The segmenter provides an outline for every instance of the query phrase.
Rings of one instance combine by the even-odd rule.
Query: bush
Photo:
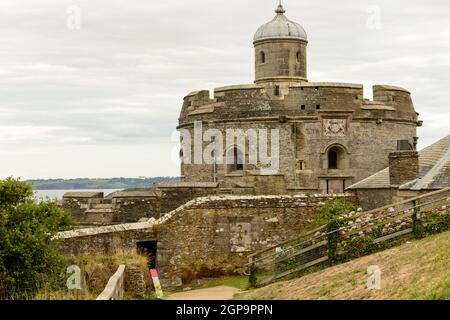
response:
[[[429,235],[443,232],[449,230],[450,224],[450,214],[448,211],[444,213],[443,214],[431,212],[432,213],[426,213],[425,216],[423,223],[426,225],[423,228],[423,232]]]
[[[251,264],[249,272],[250,273],[249,278],[249,287],[252,288],[256,288],[257,286],[257,276],[258,270],[257,266],[253,263],[254,264]]]
[[[72,224],[69,214],[59,208],[55,202],[45,201],[37,203],[34,199],[31,185],[12,178],[5,180],[0,180],[0,297],[8,299],[21,299],[32,298],[33,294],[37,292],[43,283],[51,284],[61,273],[62,268],[61,259],[56,249],[56,243],[52,239],[57,232],[69,229]]]
[[[317,210],[315,214],[311,225],[311,229],[319,227],[323,225],[326,225],[331,222],[338,218],[338,216],[348,213],[352,211],[356,210],[356,205],[351,202],[347,201],[344,199],[334,199],[328,201]]]

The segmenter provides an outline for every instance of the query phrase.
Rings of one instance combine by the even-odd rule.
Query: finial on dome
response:
[[[280,0],[279,4],[276,10],[274,11],[278,14],[284,14],[286,12],[282,5],[281,0]]]

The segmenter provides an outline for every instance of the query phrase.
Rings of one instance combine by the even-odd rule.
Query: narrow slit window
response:
[[[281,86],[277,85],[275,87],[275,96],[280,96],[280,87]]]

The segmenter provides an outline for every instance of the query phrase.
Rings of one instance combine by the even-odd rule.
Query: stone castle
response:
[[[289,20],[282,5],[279,5],[273,20],[261,26],[256,32],[253,43],[255,48],[255,84],[228,86],[215,89],[213,99],[208,91],[198,91],[188,94],[184,99],[179,118],[178,130],[188,132],[190,136],[195,137],[195,123],[201,123],[203,131],[213,129],[226,136],[226,129],[246,130],[253,129],[279,130],[279,166],[276,172],[267,174],[262,164],[249,162],[249,150],[255,142],[247,135],[243,144],[222,147],[213,151],[222,154],[225,159],[222,163],[200,164],[181,163],[181,182],[156,185],[149,191],[119,192],[105,199],[102,193],[67,193],[64,198],[64,206],[72,211],[83,226],[104,225],[138,221],[143,218],[158,218],[197,197],[222,194],[249,195],[342,194],[347,188],[389,166],[389,153],[401,150],[415,151],[417,142],[416,128],[423,123],[419,120],[408,91],[399,87],[377,84],[373,89],[374,102],[364,98],[362,84],[309,82],[307,78],[307,35],[302,26]],[[186,148],[182,139],[180,158],[195,158],[193,147]],[[210,142],[201,140],[202,148],[206,149],[216,137],[212,136]]]
[[[195,278],[229,274],[242,273],[249,254],[298,237],[309,220],[326,201],[338,198],[360,204],[364,210],[381,207],[419,194],[450,187],[450,135],[418,153],[416,130],[421,124],[408,91],[398,87],[383,85],[374,86],[372,102],[363,98],[363,85],[355,84],[309,82],[307,78],[307,35],[302,27],[286,18],[284,8],[280,5],[273,20],[259,28],[254,37],[255,55],[255,84],[216,88],[212,99],[208,91],[193,92],[185,96],[177,128],[195,137],[196,124],[201,123],[203,130],[214,129],[225,137],[227,129],[277,129],[279,133],[279,171],[268,173],[263,164],[249,162],[251,148],[256,143],[248,136],[246,143],[217,148],[215,139],[200,142],[203,150],[213,143],[213,160],[221,152],[227,161],[201,164],[181,163],[181,182],[155,185],[150,190],[117,192],[106,198],[102,193],[69,193],[64,196],[62,205],[79,221],[81,229],[60,233],[61,251],[66,254],[108,253],[143,250],[149,255],[153,267],[157,267],[164,287],[180,286]],[[195,148],[186,148],[183,137],[181,159],[195,157]]]
[[[195,91],[186,96],[180,113],[178,129],[188,130],[194,136],[194,122],[202,122],[203,130],[218,129],[225,135],[225,129],[232,128],[246,130],[254,128],[279,129],[279,171],[275,174],[261,173],[261,165],[248,163],[250,140],[242,147],[238,145],[219,150],[227,160],[220,164],[181,164],[181,176],[183,182],[217,182],[222,193],[245,194],[292,194],[303,192],[330,194],[341,194],[349,186],[388,166],[388,155],[399,148],[414,149],[417,141],[416,129],[421,123],[414,108],[410,93],[403,88],[385,85],[376,85],[373,89],[374,102],[363,98],[363,85],[347,83],[309,82],[307,75],[307,35],[302,26],[288,19],[281,4],[273,20],[261,26],[254,35],[255,61],[255,84],[238,85],[216,88],[212,98],[209,91]]]

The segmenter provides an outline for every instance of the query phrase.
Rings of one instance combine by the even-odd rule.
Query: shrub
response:
[[[56,249],[56,243],[52,239],[57,232],[69,229],[72,224],[69,214],[58,207],[54,201],[43,201],[38,203],[34,200],[31,185],[9,177],[7,180],[0,180],[0,296],[7,299],[20,299],[31,298],[43,283],[51,284],[61,272],[62,265],[60,256]]]
[[[344,199],[334,199],[328,201],[317,210],[314,215],[313,220],[311,224],[311,229],[313,229],[323,225],[326,225],[331,222],[338,218],[339,216],[350,212],[356,210],[356,205]]]
[[[257,266],[254,263],[250,265],[249,271],[250,275],[249,276],[249,287],[252,288],[256,288],[257,286],[257,276],[258,270]]]

